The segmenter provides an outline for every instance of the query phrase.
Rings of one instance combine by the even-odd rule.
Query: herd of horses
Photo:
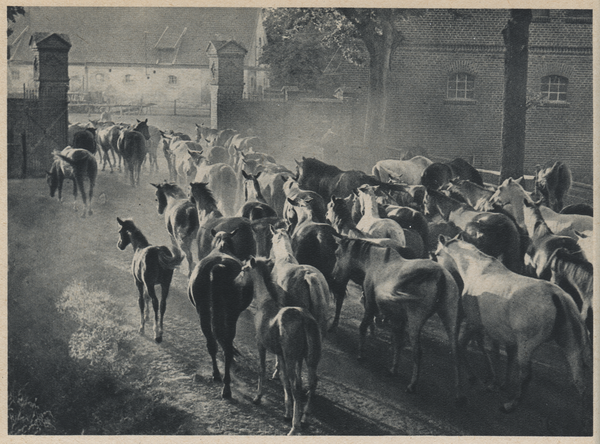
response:
[[[592,366],[592,327],[593,271],[590,245],[594,218],[590,205],[562,206],[572,180],[568,165],[556,160],[536,170],[534,191],[525,191],[522,179],[507,179],[498,188],[484,183],[478,171],[461,158],[442,164],[420,156],[405,160],[381,160],[369,174],[361,171],[345,171],[314,158],[301,158],[293,172],[264,151],[259,137],[197,125],[195,141],[185,134],[161,131],[153,149],[147,119],[132,127],[105,124],[92,139],[80,133],[62,153],[54,153],[55,160],[48,177],[51,195],[58,189],[60,200],[63,177],[72,177],[85,200],[81,181],[90,178],[90,202],[97,169],[91,145],[102,150],[101,160],[113,168],[109,155],[123,160],[132,187],[139,185],[141,163],[156,164],[156,152],[162,151],[168,166],[169,181],[154,184],[158,215],[163,215],[172,246],[152,246],[133,221],[118,218],[120,250],[131,244],[134,251],[131,271],[138,289],[141,333],[153,304],[155,342],[162,341],[167,296],[174,269],[187,260],[189,282],[188,297],[197,312],[213,366],[213,379],[223,383],[222,398],[232,398],[230,369],[237,351],[234,345],[238,318],[249,306],[253,308],[260,367],[258,389],[253,402],[260,403],[263,391],[267,350],[277,356],[275,374],[281,378],[285,400],[285,417],[292,420],[291,434],[301,433],[301,423],[306,421],[317,386],[317,368],[323,351],[322,340],[338,326],[349,281],[362,287],[364,312],[359,329],[358,359],[368,357],[368,330],[383,325],[392,331],[391,374],[398,372],[405,333],[412,347],[412,376],[406,392],[415,393],[421,369],[421,330],[433,313],[439,315],[448,336],[456,402],[465,403],[462,372],[491,386],[508,389],[501,411],[515,411],[531,379],[532,353],[542,344],[553,339],[564,351],[577,391],[583,400],[590,393],[585,380]],[[469,363],[468,344],[473,340],[486,357],[491,381],[479,376]],[[499,348],[503,345],[507,358],[505,380],[499,378]],[[220,371],[216,356],[220,345],[225,355],[224,375]],[[308,392],[303,391],[302,374],[303,361],[308,368]],[[154,290],[155,284],[161,286],[160,302]],[[592,415],[582,405],[582,417]],[[491,341],[491,352],[483,343]]]

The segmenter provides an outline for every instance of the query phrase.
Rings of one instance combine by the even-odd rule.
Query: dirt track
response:
[[[148,182],[164,180],[165,165],[161,162],[161,173],[151,175],[144,171],[140,189],[132,189],[120,173],[100,172],[94,206],[95,214],[85,220],[72,210],[70,181],[65,184],[65,204],[50,198],[43,179],[11,180],[8,184],[8,211],[9,287],[8,298],[9,356],[21,363],[31,360],[31,367],[50,366],[52,346],[64,349],[77,329],[77,324],[58,312],[55,305],[67,289],[83,285],[91,292],[100,291],[110,294],[111,311],[118,314],[120,332],[128,339],[128,349],[124,359],[130,367],[118,383],[151,397],[160,397],[160,402],[184,417],[182,433],[201,434],[286,434],[290,425],[283,420],[283,395],[279,381],[268,381],[262,406],[255,406],[250,402],[256,385],[258,360],[255,349],[251,311],[244,312],[239,322],[236,343],[241,352],[233,378],[233,402],[219,399],[220,386],[212,382],[210,362],[194,308],[186,298],[187,264],[175,273],[165,317],[165,336],[162,344],[156,345],[150,336],[142,337],[136,331],[138,318],[135,288],[129,269],[133,253],[129,246],[123,253],[117,249],[117,217],[132,217],[152,244],[171,245],[162,218],[156,211],[153,189]],[[452,373],[446,337],[437,318],[432,318],[424,328],[423,367],[417,395],[406,394],[404,389],[409,380],[410,350],[403,351],[399,377],[386,376],[390,362],[388,333],[384,328],[368,339],[370,350],[364,363],[355,360],[358,337],[358,324],[362,313],[357,288],[352,288],[344,306],[340,329],[326,338],[313,417],[304,433],[318,435],[578,435],[578,398],[563,356],[557,346],[548,343],[537,353],[532,384],[517,414],[506,415],[497,411],[504,393],[489,393],[480,385],[465,385],[469,403],[464,409],[455,408],[452,401]],[[158,425],[152,433],[178,433]],[[196,371],[202,376],[198,383],[191,380]],[[138,434],[150,433],[139,429]]]

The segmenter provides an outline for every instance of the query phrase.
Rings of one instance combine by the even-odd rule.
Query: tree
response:
[[[502,154],[500,183],[509,177],[517,178],[523,176],[525,149],[527,98],[527,82],[529,27],[532,17],[531,9],[511,9],[509,21],[502,32],[506,49],[505,56],[504,91],[504,104],[502,134]]]
[[[8,6],[7,9],[7,21],[14,23],[16,22],[16,19],[18,15],[25,15],[25,11],[24,7],[16,6]],[[12,34],[13,30],[9,27],[7,29],[7,35],[9,36]]]
[[[282,39],[293,39],[310,25],[319,33],[318,37],[323,47],[339,50],[346,60],[359,65],[369,65],[369,89],[364,137],[364,145],[380,146],[385,143],[385,127],[387,103],[387,87],[392,55],[403,40],[403,36],[397,28],[396,23],[410,15],[421,14],[424,10],[410,9],[337,8],[282,8],[269,11],[272,28],[280,34]]]

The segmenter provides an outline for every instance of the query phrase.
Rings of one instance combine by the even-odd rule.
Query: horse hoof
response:
[[[257,396],[251,401],[256,405],[262,404],[261,403],[262,396],[258,395],[260,396]]]
[[[284,415],[284,421],[286,422],[290,422],[291,424],[292,420],[292,416],[290,415]]]
[[[93,210],[90,209],[87,214],[90,216],[93,215]]]
[[[162,336],[160,337],[155,337],[155,341],[158,345],[159,344],[162,342]]]
[[[223,389],[222,395],[221,395],[223,399],[227,399],[227,400],[232,398],[232,394],[230,389]]]

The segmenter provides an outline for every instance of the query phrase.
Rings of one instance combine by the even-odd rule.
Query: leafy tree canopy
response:
[[[16,6],[8,6],[7,9],[7,21],[9,21],[13,23],[17,22],[16,21],[17,16],[21,15],[25,15],[25,11],[24,7]],[[12,34],[13,30],[9,27],[7,29],[7,35],[9,36]]]

